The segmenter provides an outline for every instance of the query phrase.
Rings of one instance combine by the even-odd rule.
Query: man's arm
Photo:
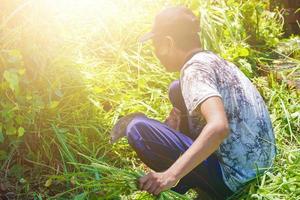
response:
[[[193,169],[203,161],[208,158],[211,154],[217,150],[219,146],[228,135],[229,133],[229,128],[227,119],[223,103],[220,97],[210,97],[199,106],[201,107],[196,110],[201,113],[206,120],[206,124],[202,130],[201,134],[198,136],[194,142],[184,154],[167,170],[174,174],[176,179],[180,179],[190,172]]]
[[[187,174],[203,161],[209,157],[212,153],[216,151],[224,139],[228,136],[229,132],[229,128],[227,119],[223,103],[221,97],[210,97],[200,104],[196,110],[197,112],[201,112],[206,121],[206,125],[202,130],[200,134],[189,148],[181,157],[176,160],[171,167],[164,172],[160,173],[154,172],[155,173],[150,173],[140,179],[140,188],[144,189],[154,194],[158,194],[162,191],[170,188],[179,180]]]

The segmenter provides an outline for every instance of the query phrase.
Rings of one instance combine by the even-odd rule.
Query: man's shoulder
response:
[[[217,59],[218,55],[214,53],[211,51],[207,50],[203,50],[197,53],[192,57],[188,60],[186,64],[190,64],[194,62],[205,62],[210,59]]]
[[[216,63],[221,59],[218,55],[211,51],[207,50],[204,50],[197,53],[187,61],[184,65],[181,70],[181,72],[186,71],[188,69],[192,70],[192,68],[205,67],[213,68]]]

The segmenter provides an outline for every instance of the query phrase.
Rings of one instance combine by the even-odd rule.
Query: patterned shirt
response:
[[[276,153],[275,140],[272,126],[268,111],[263,99],[255,87],[251,82],[234,64],[223,59],[217,55],[209,51],[202,51],[197,53],[185,63],[180,72],[180,82],[185,103],[188,110],[189,120],[189,127],[192,135],[198,135],[205,125],[205,121],[203,117],[200,113],[195,111],[198,105],[208,98],[214,96],[218,96],[222,98],[230,129],[229,136],[224,140],[215,153],[218,157],[223,175],[224,182],[232,191],[236,191],[247,182],[251,180],[271,166]]]

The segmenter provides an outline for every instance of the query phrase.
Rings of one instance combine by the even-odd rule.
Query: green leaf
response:
[[[249,52],[248,49],[244,48],[240,48],[239,51],[239,56],[244,57],[245,57],[249,56]]]
[[[4,71],[3,75],[4,79],[8,82],[10,89],[14,92],[18,93],[19,91],[19,75],[18,77],[17,73],[10,71],[6,71],[8,70]]]
[[[85,200],[87,195],[88,194],[84,192],[84,193],[79,194],[74,197],[74,200]]]
[[[248,77],[252,77],[253,73],[251,64],[246,61],[248,60],[243,59],[239,59],[238,62],[240,70]]]
[[[264,7],[260,4],[259,4],[255,7],[255,11],[256,10],[258,14],[262,14],[264,10]]]
[[[20,177],[20,179],[23,174],[23,167],[21,165],[17,164],[16,164],[12,166],[9,172],[9,174],[16,177]]]
[[[2,130],[2,125],[0,123],[0,143],[3,143],[4,141],[4,136]]]
[[[56,108],[59,104],[59,101],[51,101],[49,108],[52,109]]]
[[[63,95],[62,91],[58,89],[55,91],[55,93],[58,97],[62,97]]]
[[[22,137],[24,135],[25,129],[23,127],[19,127],[18,132],[18,137]]]
[[[22,56],[20,51],[16,49],[12,50],[11,49],[8,53],[9,59],[8,57],[8,62],[15,65],[20,65],[22,61]]]
[[[51,178],[47,180],[44,185],[46,187],[50,187],[52,184],[52,179]]]
[[[27,182],[26,179],[22,178],[18,181],[22,184],[25,184]]]
[[[23,124],[24,119],[25,118],[20,115],[17,115],[15,118],[15,122],[19,125]]]
[[[10,126],[6,128],[6,133],[5,131],[6,135],[15,135],[17,131],[15,127],[11,126]]]
[[[7,159],[7,155],[6,151],[2,150],[0,150],[0,160],[6,160]]]
[[[0,132],[0,143],[3,143],[4,141],[4,136],[2,132]]]
[[[20,75],[24,75],[26,71],[26,69],[24,68],[20,69],[18,71],[19,76]]]
[[[32,98],[32,96],[31,95],[27,95],[26,98],[26,100],[31,100]]]

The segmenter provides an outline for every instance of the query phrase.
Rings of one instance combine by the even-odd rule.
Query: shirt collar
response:
[[[182,70],[186,64],[193,56],[202,51],[204,51],[200,48],[195,48],[197,49],[194,49],[188,53],[184,59],[184,64],[182,66],[180,71],[182,71]]]

